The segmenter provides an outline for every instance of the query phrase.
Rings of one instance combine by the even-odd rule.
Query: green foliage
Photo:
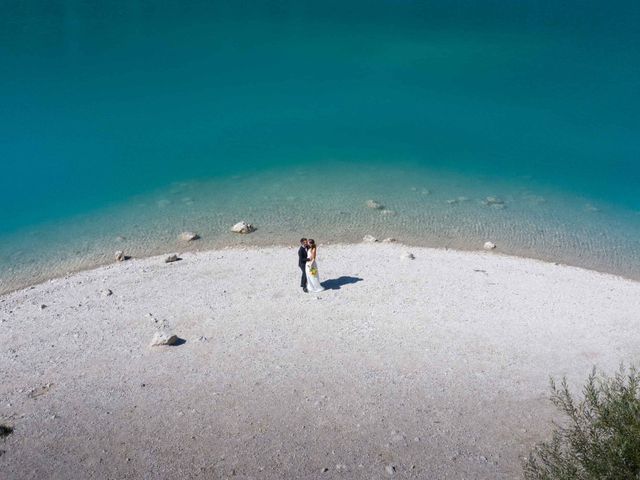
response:
[[[640,480],[640,374],[634,366],[627,370],[622,366],[612,378],[597,374],[595,367],[583,390],[583,399],[577,403],[570,392],[565,377],[559,386],[551,379],[552,402],[568,419],[561,425],[556,425],[551,441],[538,445],[524,465],[524,476],[528,480]]]

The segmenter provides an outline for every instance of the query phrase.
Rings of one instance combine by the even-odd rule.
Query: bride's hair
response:
[[[309,239],[308,241],[308,245],[309,244],[311,248],[315,248],[317,247],[314,240],[313,239]]]

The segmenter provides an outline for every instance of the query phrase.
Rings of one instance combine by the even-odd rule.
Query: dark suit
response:
[[[307,284],[306,270],[305,269],[308,256],[307,255],[307,249],[303,246],[301,246],[298,251],[299,261],[299,268],[302,270],[301,285],[302,288],[306,288]]]

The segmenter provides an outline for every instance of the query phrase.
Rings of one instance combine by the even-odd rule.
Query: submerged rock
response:
[[[377,210],[381,210],[385,207],[383,205],[378,202],[374,200],[367,200],[366,205],[368,208]]]
[[[243,221],[236,223],[231,229],[232,232],[240,234],[248,234],[253,232],[256,231],[256,226],[255,228],[252,224]]]
[[[492,250],[496,248],[496,244],[495,244],[492,242],[488,241],[484,243],[483,248],[486,250]]]
[[[197,233],[186,231],[180,234],[179,239],[182,241],[188,242],[193,241],[200,239],[200,237]]]
[[[599,208],[591,204],[586,204],[585,207],[585,211],[590,212],[599,212],[600,210]]]
[[[504,200],[498,197],[490,196],[489,196],[485,198],[482,203],[488,206],[490,206],[498,208],[504,208],[505,204]]]

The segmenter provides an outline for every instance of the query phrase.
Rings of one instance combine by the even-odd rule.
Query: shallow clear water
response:
[[[640,5],[636,2],[522,2],[495,0],[483,2],[323,2],[312,6],[303,2],[164,2],[10,1],[0,4],[0,153],[4,174],[0,176],[0,291],[109,260],[117,248],[139,256],[185,248],[174,240],[182,229],[198,230],[203,239],[189,248],[244,244],[294,243],[303,233],[324,241],[356,241],[366,233],[395,237],[407,243],[475,249],[489,238],[504,251],[640,277],[640,32]],[[241,218],[256,223],[260,230],[247,237],[232,236],[227,228]],[[392,214],[368,210],[363,203],[371,197],[386,205]],[[503,207],[482,204],[488,195],[504,199]]]

